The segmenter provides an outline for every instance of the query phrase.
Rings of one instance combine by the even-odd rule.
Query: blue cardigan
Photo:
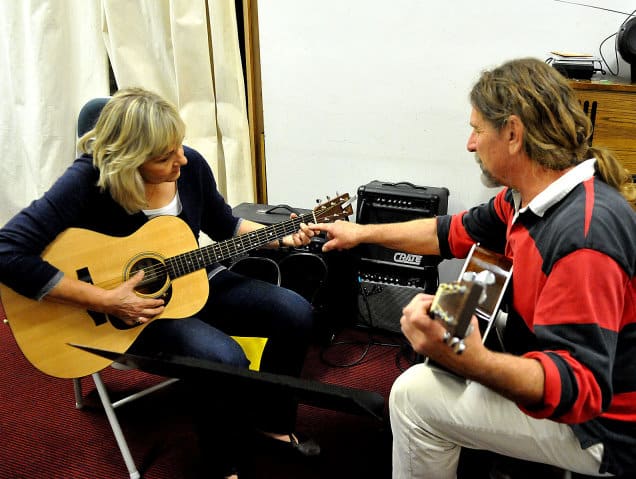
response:
[[[97,187],[98,171],[93,165],[91,155],[83,155],[74,162],[46,193],[12,218],[0,231],[0,281],[24,296],[34,299],[41,299],[59,280],[62,274],[56,267],[42,260],[41,255],[45,248],[64,230],[71,227],[83,228],[111,236],[129,236],[149,220],[143,212],[129,214],[113,200],[108,191],[103,192]],[[234,236],[240,220],[232,214],[232,210],[217,189],[216,181],[208,164],[198,152],[185,146],[184,152],[188,162],[181,170],[181,176],[176,182],[182,206],[180,217],[187,223],[197,239],[201,230],[216,242]]]

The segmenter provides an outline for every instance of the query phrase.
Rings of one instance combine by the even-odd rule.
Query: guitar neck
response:
[[[316,222],[316,218],[313,211],[292,219],[266,227],[213,244],[168,258],[165,263],[169,274],[172,279],[185,275],[230,258],[236,257],[258,248],[294,232],[298,231],[301,223]]]

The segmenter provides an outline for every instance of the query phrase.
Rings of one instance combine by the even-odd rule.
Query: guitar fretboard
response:
[[[313,212],[292,219],[263,228],[188,252],[168,258],[165,263],[170,277],[173,279],[196,271],[229,258],[234,257],[258,248],[284,236],[298,231],[301,223],[316,222],[317,220]]]

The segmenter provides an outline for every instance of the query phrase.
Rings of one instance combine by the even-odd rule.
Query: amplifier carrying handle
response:
[[[295,209],[285,204],[278,204],[280,205],[276,205],[269,208],[264,211],[265,214],[275,214],[278,209],[286,210],[290,213],[294,213],[300,216],[301,214]]]
[[[427,187],[425,187],[417,186],[412,183],[405,181],[400,181],[402,182],[392,183],[383,183],[383,186],[395,186],[404,185],[417,189],[427,189]]]

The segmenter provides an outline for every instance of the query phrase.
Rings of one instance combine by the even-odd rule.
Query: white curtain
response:
[[[85,102],[94,97],[108,95],[108,52],[120,87],[136,85],[154,90],[176,103],[187,125],[186,143],[200,151],[211,164],[221,191],[231,205],[255,200],[243,77],[234,4],[232,0],[0,0],[0,84],[3,90],[3,99],[0,111],[0,179],[0,225],[45,191],[75,158],[77,114]]]
[[[220,190],[231,205],[246,201],[251,203],[255,197],[244,84],[234,0],[102,0],[103,10],[102,24],[104,39],[119,88],[139,86],[156,92],[176,103],[187,126],[185,143],[202,153],[214,171]]]
[[[0,150],[2,157],[0,164],[0,226],[32,200],[41,195],[75,158],[76,113],[89,98],[108,94],[108,68],[106,52],[100,34],[100,18],[97,2],[81,0],[0,0],[0,84],[2,88],[2,106],[0,110]]]

